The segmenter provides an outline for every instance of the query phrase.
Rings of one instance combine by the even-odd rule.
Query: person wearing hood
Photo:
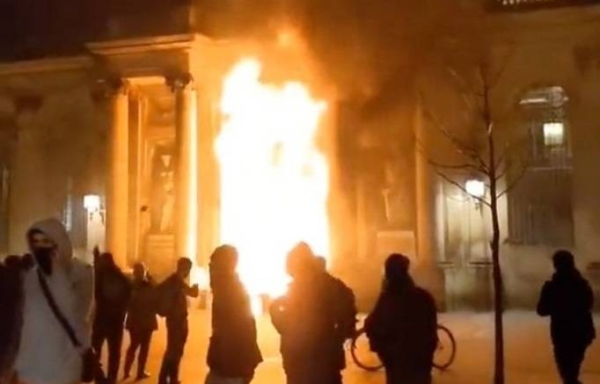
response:
[[[124,328],[124,323],[132,290],[131,283],[115,262],[112,253],[103,253],[97,258],[96,273],[96,289],[95,293],[96,307],[92,336],[92,344],[96,352],[100,355],[105,341],[108,347],[108,372],[107,377],[110,383],[116,383],[119,369]]]
[[[22,272],[22,298],[20,341],[14,365],[16,375],[20,383],[35,384],[72,384],[81,382],[83,370],[83,356],[90,348],[90,335],[89,319],[93,296],[93,268],[73,257],[72,245],[66,230],[60,221],[52,218],[34,224],[27,233],[27,241],[33,257],[33,264]],[[76,346],[50,304],[49,294],[56,307],[72,329],[74,337],[79,341]]]
[[[589,284],[581,275],[575,265],[574,257],[569,251],[561,250],[554,253],[553,260],[555,272],[551,280],[544,283],[536,312],[541,316],[549,316],[551,320],[551,336],[554,347],[555,358],[560,375],[565,384],[579,384],[580,368],[585,356],[585,352],[595,338],[595,330],[592,315],[592,310],[594,299],[592,290]]]
[[[433,357],[437,343],[437,315],[435,303],[433,297],[425,290],[416,285],[409,274],[410,261],[406,256],[398,254],[391,254],[385,262],[385,276],[384,287],[373,311],[365,321],[365,328],[372,350],[378,354],[385,367],[387,384],[431,384],[431,372],[433,365]]]
[[[238,260],[238,253],[235,247],[227,245],[222,245],[215,250],[211,256],[210,263],[210,283],[213,296],[212,309],[212,332],[208,350],[207,361],[210,371],[206,380],[206,384],[223,384],[227,383],[248,384],[252,380],[256,368],[262,361],[262,356],[257,343],[257,331],[254,317],[251,310],[250,299],[236,272]]]

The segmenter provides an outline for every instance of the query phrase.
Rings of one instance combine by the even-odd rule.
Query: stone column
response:
[[[176,257],[187,257],[196,262],[197,254],[197,226],[198,206],[197,202],[198,158],[197,149],[198,143],[197,120],[197,102],[196,91],[193,85],[193,80],[190,74],[184,74],[166,79],[168,84],[174,92],[175,102],[175,111],[176,147],[175,162],[176,166],[175,173],[176,192],[175,201],[175,247]]]
[[[217,99],[213,87],[207,83],[202,83],[202,90],[198,95],[198,197],[197,201],[200,208],[198,212],[198,239],[197,244],[199,265],[203,267],[208,266],[210,255],[220,241],[220,216],[219,211],[220,191],[219,164],[214,147],[218,132],[219,126],[213,103]]]
[[[118,79],[107,84],[110,112],[110,127],[108,143],[109,157],[109,162],[106,186],[106,250],[112,252],[118,265],[124,267],[127,262],[128,243],[129,181],[129,131],[128,120],[129,116],[128,105],[128,84],[122,80]]]
[[[415,164],[416,175],[415,179],[416,187],[416,212],[417,262],[415,270],[417,279],[429,289],[441,305],[445,301],[443,277],[437,262],[438,244],[436,227],[435,190],[435,182],[428,158],[428,139],[420,100],[418,99],[415,108]]]

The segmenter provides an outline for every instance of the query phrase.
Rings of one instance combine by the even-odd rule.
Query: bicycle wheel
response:
[[[437,330],[438,340],[438,344],[434,356],[434,367],[440,370],[445,370],[450,367],[453,363],[455,359],[456,355],[456,342],[454,337],[450,330],[442,325],[438,325]]]
[[[371,351],[369,341],[366,335],[366,331],[363,329],[359,329],[353,339],[352,338],[350,351],[353,360],[356,365],[365,370],[373,372],[380,370],[383,366],[383,365],[378,356],[375,352]]]

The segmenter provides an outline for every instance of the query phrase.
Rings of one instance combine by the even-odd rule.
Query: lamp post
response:
[[[465,185],[465,189],[468,194],[472,197],[477,199],[481,199],[485,196],[486,188],[485,183],[482,181],[475,179],[470,179],[466,181]]]
[[[105,216],[101,197],[99,195],[89,194],[84,196],[83,201],[83,206],[87,212],[86,237],[87,250],[90,251],[96,246],[104,247],[105,229]]]

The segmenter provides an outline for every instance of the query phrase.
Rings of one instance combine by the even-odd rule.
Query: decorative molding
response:
[[[10,63],[0,64],[0,76],[48,72],[67,71],[79,69],[86,69],[93,66],[93,61],[91,57],[87,56],[75,56],[73,57],[33,60],[29,61],[21,61]]]
[[[94,101],[98,103],[106,100],[114,96],[120,95],[128,95],[131,90],[131,86],[128,80],[118,76],[107,76],[107,77],[98,79],[94,87],[91,92],[91,96]]]
[[[193,34],[184,34],[182,35],[162,36],[149,38],[129,39],[104,42],[96,42],[86,44],[87,49],[91,52],[98,55],[107,56],[145,52],[167,50],[181,49],[183,50],[191,48],[198,38]]]
[[[564,7],[571,7],[595,5],[600,4],[600,0],[488,0],[487,4],[492,11],[509,12],[517,12]]]
[[[174,92],[178,90],[185,89],[187,86],[192,85],[194,80],[192,74],[185,72],[187,73],[179,73],[165,76],[166,83],[169,88]]]

